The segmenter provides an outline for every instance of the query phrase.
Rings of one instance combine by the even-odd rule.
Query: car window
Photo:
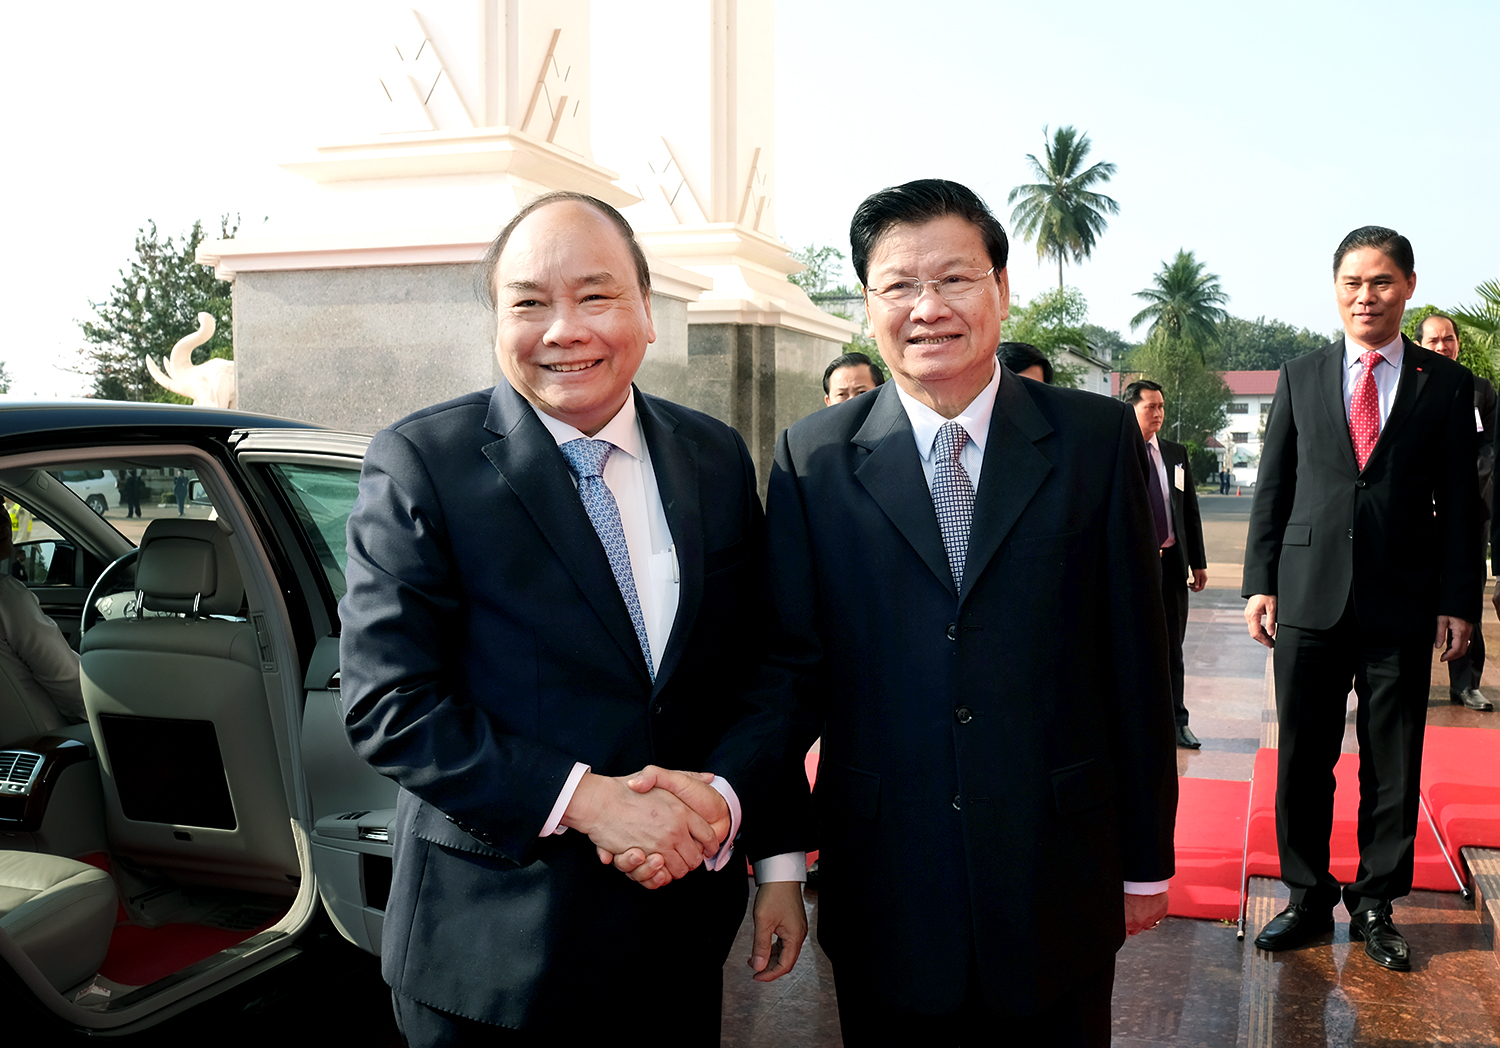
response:
[[[358,494],[359,471],[357,467],[346,468],[320,465],[274,463],[267,470],[294,510],[297,523],[314,554],[335,599],[342,599],[347,589],[345,574],[347,563],[346,536],[347,522]]]

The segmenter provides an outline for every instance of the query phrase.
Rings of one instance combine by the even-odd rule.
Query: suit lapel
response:
[[[1385,435],[1399,429],[1410,415],[1429,377],[1424,356],[1429,352],[1415,345],[1403,336],[1403,354],[1402,369],[1394,403],[1372,453],[1372,458],[1380,453]]]
[[[1346,366],[1346,342],[1341,338],[1326,348],[1318,359],[1316,381],[1324,394],[1318,398],[1323,404],[1329,429],[1351,473],[1358,473],[1358,467],[1355,455],[1344,402],[1344,385]]]
[[[967,596],[979,574],[984,570],[1052,469],[1050,461],[1033,445],[1054,432],[1018,378],[1007,370],[999,385],[986,444],[966,562],[963,595]]]
[[[602,545],[581,502],[574,479],[554,439],[527,402],[504,381],[496,386],[484,427],[499,438],[481,449],[505,480],[616,643],[637,664],[642,678],[649,678],[635,631]]]
[[[952,591],[954,585],[931,497],[925,497],[929,490],[916,448],[913,429],[892,382],[878,390],[873,407],[850,442],[870,452],[854,472],[856,478],[915,551],[932,573]]]
[[[681,661],[692,623],[696,620],[704,594],[706,550],[699,487],[698,448],[695,443],[677,435],[678,420],[665,403],[652,401],[636,391],[636,405],[666,519],[675,545],[679,572],[678,605],[672,628],[656,674],[656,688],[660,689]]]

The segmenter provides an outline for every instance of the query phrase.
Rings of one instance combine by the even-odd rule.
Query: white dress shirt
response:
[[[1380,428],[1383,433],[1398,389],[1404,353],[1404,343],[1399,332],[1394,340],[1385,346],[1377,349],[1384,359],[1377,365],[1374,375],[1378,395]],[[1345,368],[1343,374],[1343,397],[1347,420],[1351,413],[1353,393],[1365,370],[1360,356],[1371,348],[1364,346],[1346,334],[1346,347]]]
[[[680,575],[675,547],[632,395],[614,417],[591,438],[574,427],[532,407],[558,445],[577,439],[605,440],[617,447],[604,464],[603,478],[617,504],[631,560],[632,574],[642,609],[653,666],[659,667],[675,620],[680,597]],[[741,804],[728,780],[716,776],[710,785],[725,798],[731,813],[731,827],[720,852],[704,864],[714,870],[728,867],[741,820]],[[757,881],[805,880],[805,856],[775,856],[755,864]],[[589,765],[576,762],[538,836],[566,832],[560,821]]]

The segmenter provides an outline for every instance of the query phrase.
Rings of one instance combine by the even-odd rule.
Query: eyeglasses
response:
[[[973,296],[981,290],[981,284],[995,272],[995,266],[985,271],[971,270],[950,273],[931,280],[923,281],[912,278],[903,278],[878,287],[866,287],[866,291],[893,305],[913,305],[920,296],[924,287],[930,287],[935,293],[948,302],[958,301]]]

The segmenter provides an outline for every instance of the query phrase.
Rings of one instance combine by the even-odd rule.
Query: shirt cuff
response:
[[[1140,882],[1124,881],[1124,894],[1147,896],[1159,894],[1167,891],[1170,883],[1169,879],[1155,882]]]
[[[706,859],[704,864],[707,869],[715,871],[725,868],[730,865],[734,844],[740,828],[742,813],[741,805],[736,793],[727,780],[720,776],[716,775],[709,785],[724,798],[730,810],[731,820],[729,831],[719,852],[710,859]]]
[[[584,774],[591,770],[590,766],[576,761],[573,768],[565,782],[555,803],[551,810],[547,819],[538,836],[545,837],[565,832],[568,827],[562,826],[560,822]]]
[[[775,882],[793,881],[806,883],[806,857],[804,852],[790,852],[771,856],[753,863],[754,878],[757,885]]]

